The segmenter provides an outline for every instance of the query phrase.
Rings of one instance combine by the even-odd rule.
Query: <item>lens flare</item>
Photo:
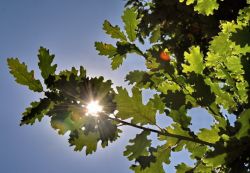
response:
[[[99,101],[92,101],[87,105],[86,109],[87,107],[87,115],[98,116],[98,112],[99,113],[103,111],[103,108],[100,104],[99,106]]]

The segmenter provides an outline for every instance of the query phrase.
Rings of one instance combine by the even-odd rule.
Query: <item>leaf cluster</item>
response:
[[[156,43],[161,45],[161,49],[166,47],[176,56],[178,64],[183,63],[183,53],[189,49],[193,45],[199,45],[203,52],[207,52],[209,44],[213,36],[214,36],[220,31],[220,21],[227,21],[236,20],[239,10],[247,6],[246,0],[228,0],[224,1],[218,0],[167,0],[169,1],[162,0],[152,0],[148,1],[140,0],[127,0],[127,6],[135,8],[138,11],[138,15],[141,20],[138,26],[138,32],[137,32],[139,40],[143,43],[149,37],[152,44]],[[179,64],[178,67],[181,71],[181,67]]]
[[[124,152],[124,156],[135,163],[130,167],[135,173],[165,173],[164,165],[171,164],[171,153],[186,150],[190,152],[190,159],[194,160],[194,166],[190,166],[183,163],[176,165],[176,172],[180,173],[189,172],[199,173],[228,172],[249,172],[250,168],[250,74],[250,45],[249,41],[250,13],[249,1],[241,0],[237,1],[195,0],[154,0],[150,1],[134,0],[128,0],[122,18],[124,29],[105,20],[103,24],[103,30],[117,41],[115,45],[96,41],[95,46],[100,55],[107,56],[111,61],[112,70],[119,68],[129,53],[134,53],[144,58],[147,71],[129,71],[125,79],[132,87],[131,93],[123,87],[118,87],[114,91],[111,81],[104,81],[103,77],[95,78],[87,78],[85,69],[81,66],[79,70],[74,68],[56,73],[56,65],[52,65],[53,57],[46,48],[40,48],[38,56],[39,60],[38,64],[47,89],[43,89],[41,82],[34,78],[34,71],[28,71],[25,64],[14,58],[8,59],[9,70],[19,84],[25,85],[35,92],[44,92],[45,96],[36,102],[32,102],[30,107],[24,112],[21,124],[32,124],[46,115],[51,117],[51,125],[61,134],[70,133],[69,143],[78,151],[86,147],[86,155],[96,151],[99,140],[104,147],[119,137],[119,125],[128,125],[143,130],[130,140]],[[204,109],[214,118],[210,128],[201,128],[197,133],[191,129],[192,117],[188,112],[194,108]],[[86,112],[86,104],[92,100],[99,100],[104,110],[98,117],[88,116]],[[158,126],[157,116],[163,116],[172,119],[172,123],[163,127]],[[158,56],[163,50],[167,50],[171,56],[171,61],[164,61]],[[142,92],[148,89],[156,93],[145,103]],[[151,133],[156,133],[158,138],[155,145],[152,144]],[[145,42],[150,42],[148,49],[143,50],[139,47]],[[236,120],[234,124],[230,124],[228,116],[234,116]]]
[[[58,133],[62,135],[69,132],[70,136],[69,141],[70,145],[73,146],[75,151],[80,151],[86,146],[86,154],[90,154],[95,151],[100,140],[103,147],[107,146],[109,142],[115,141],[119,137],[118,133],[122,131],[117,128],[117,124],[106,118],[106,115],[114,112],[116,106],[113,100],[114,96],[114,92],[111,86],[112,84],[110,80],[104,81],[104,77],[94,78],[90,78],[86,76],[86,70],[81,66],[79,70],[75,69],[74,67],[70,70],[61,71],[56,75],[56,64],[52,65],[54,57],[55,56],[46,49],[42,47],[39,49],[38,58],[39,60],[38,65],[45,84],[45,89],[41,84],[40,80],[34,78],[34,71],[29,72],[26,65],[24,63],[20,63],[17,58],[9,58],[8,63],[11,74],[15,77],[16,81],[20,84],[28,86],[32,91],[44,93],[44,97],[37,101],[31,103],[30,107],[27,108],[23,115],[20,125],[28,124],[33,125],[37,119],[40,122],[45,115],[51,117],[51,125]],[[98,117],[89,116],[86,111],[86,107],[88,103],[97,99],[105,108],[102,110],[107,114]]]
[[[127,9],[135,9],[136,18],[140,21],[137,28],[137,39],[140,43],[149,42],[151,47],[145,51],[123,51],[127,53],[135,53],[145,58],[146,71],[140,71],[136,70],[128,73],[125,80],[133,86],[131,99],[121,87],[118,91],[115,101],[118,105],[117,110],[124,114],[116,115],[122,119],[130,118],[131,123],[143,125],[143,122],[159,128],[159,141],[165,141],[165,145],[159,145],[155,148],[149,145],[150,141],[143,132],[131,140],[134,144],[128,147],[125,153],[129,160],[134,159],[137,164],[132,165],[131,169],[137,173],[146,172],[164,172],[163,164],[169,164],[168,160],[172,152],[177,152],[186,149],[191,153],[191,159],[195,160],[195,166],[191,167],[182,163],[176,166],[177,172],[238,172],[245,172],[249,171],[249,145],[249,124],[248,115],[250,98],[249,93],[249,46],[249,24],[250,20],[249,6],[246,1],[241,1],[233,6],[229,5],[237,2],[229,1],[177,1],[173,0],[169,1],[154,0],[150,1],[130,0],[127,4]],[[162,128],[153,123],[142,118],[140,104],[135,102],[135,92],[148,89],[158,92],[152,99],[158,104],[152,104],[158,109],[158,113],[164,111],[166,116],[172,118],[173,122],[170,126]],[[215,120],[210,129],[202,128],[197,134],[190,129],[192,118],[187,111],[198,107],[207,110]],[[171,54],[171,62],[165,62],[160,59],[158,54],[166,48]],[[134,148],[137,148],[137,141],[143,142],[144,149],[140,148],[141,156],[134,158]],[[231,125],[227,116],[222,112],[226,111],[236,117],[235,125]],[[165,152],[165,158],[158,155],[162,148]],[[145,108],[145,116],[153,113]],[[136,50],[141,46],[136,43]],[[154,111],[154,118],[159,115]],[[124,107],[132,108],[125,111]],[[243,123],[242,117],[247,118]],[[137,97],[140,102],[142,97]],[[145,106],[150,104],[150,100]],[[137,105],[135,110],[133,105]],[[119,106],[119,104],[127,106]]]

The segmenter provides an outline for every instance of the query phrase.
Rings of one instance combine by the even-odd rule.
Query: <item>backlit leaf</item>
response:
[[[142,133],[138,134],[137,134],[135,138],[130,140],[129,142],[133,144],[129,145],[128,146],[127,144],[126,149],[123,154],[128,157],[129,160],[137,159],[140,156],[147,156],[149,154],[147,150],[151,145],[151,140],[147,139],[147,136],[151,133],[148,131],[142,131]]]
[[[208,157],[203,159],[203,162],[209,166],[217,167],[218,166],[224,164],[226,160],[225,160],[227,155],[226,153],[223,153],[216,155],[212,157]]]
[[[46,49],[42,47],[40,47],[38,56],[39,60],[39,61],[38,65],[41,71],[41,74],[44,79],[47,79],[49,76],[50,75],[54,74],[56,70],[57,65],[56,64],[54,65],[51,64],[54,58],[54,55],[53,54],[51,55],[48,49]]]
[[[157,90],[165,94],[169,93],[167,92],[170,91],[175,92],[179,90],[180,90],[180,86],[174,82],[172,81],[164,80],[166,81],[161,82],[158,86]]]
[[[212,15],[214,12],[214,10],[218,10],[219,6],[219,3],[218,5],[217,0],[179,0],[179,2],[182,2],[186,1],[186,5],[189,5],[195,3],[194,6],[194,10],[201,14],[205,15],[209,16],[207,15]]]
[[[155,116],[156,112],[156,110],[152,102],[149,102],[145,105],[143,104],[141,91],[138,90],[140,89],[134,88],[132,90],[132,97],[129,96],[127,91],[121,87],[117,87],[117,91],[118,91],[117,95],[115,97],[115,101],[117,105],[117,108],[118,112],[116,116],[122,119],[127,119],[132,118],[132,122],[136,124],[138,123],[143,124],[155,124],[156,122]]]
[[[119,55],[114,56],[112,59],[111,65],[112,69],[113,70],[117,69],[122,65],[124,58],[125,60],[125,56],[122,56],[118,54]]]
[[[71,132],[69,140],[70,145],[73,146],[75,151],[81,151],[85,146],[86,148],[86,155],[91,154],[96,151],[97,147],[97,143],[99,138],[99,134],[96,132],[90,132],[87,134],[83,133],[85,132],[83,131],[79,129],[80,130],[76,130],[72,132]]]
[[[152,102],[156,110],[157,109],[158,110],[160,114],[164,113],[165,107],[165,103],[164,103],[162,98],[157,94],[156,94],[152,97],[154,98],[150,98],[150,102]]]
[[[210,129],[200,129],[200,132],[197,134],[198,138],[202,140],[203,141],[205,141],[211,143],[216,143],[218,140],[219,142],[220,136],[218,133],[221,131],[216,127],[218,126],[212,126],[212,128]]]
[[[20,126],[21,125],[28,124],[32,125],[34,124],[36,120],[41,121],[41,120],[44,116],[49,110],[52,105],[51,101],[47,98],[42,98],[44,99],[40,99],[40,102],[33,102],[31,103],[31,107],[25,109],[27,110],[23,113],[23,115]]]
[[[117,55],[117,51],[116,49],[112,44],[108,44],[100,42],[95,42],[95,46],[97,51],[99,51],[99,55],[104,55],[109,57],[113,57],[116,53]]]
[[[197,3],[194,8],[195,11],[198,11],[198,13],[205,14],[205,15],[209,15],[213,14],[214,10],[217,10],[219,7],[219,3],[218,5],[217,0],[197,0]]]
[[[188,64],[181,65],[183,66],[183,72],[186,73],[194,72],[198,74],[202,74],[204,68],[203,61],[203,55],[200,50],[200,47],[191,47],[190,49],[190,53],[186,52],[184,54],[185,59]]]
[[[57,106],[53,111],[55,112],[51,115],[53,115],[51,119],[51,125],[54,129],[58,130],[58,133],[63,135],[64,134],[68,131],[72,131],[79,128],[80,126],[77,125],[71,118],[72,111],[66,110],[59,106]],[[56,109],[60,109],[61,110],[56,110]]]
[[[127,41],[125,34],[120,30],[119,26],[115,25],[117,26],[113,26],[108,22],[110,21],[105,20],[103,24],[103,30],[105,30],[107,34],[109,34],[112,38],[119,39],[122,41]]]
[[[136,31],[138,27],[139,21],[137,18],[138,13],[137,12],[135,9],[131,8],[127,8],[124,12],[123,17],[122,15],[122,19],[125,25],[124,27],[126,31],[128,37],[131,42],[134,42],[136,38]]]
[[[33,70],[29,72],[27,69],[27,65],[26,67],[25,63],[20,63],[18,59],[16,58],[8,58],[7,60],[10,72],[15,78],[16,82],[20,84],[28,86],[30,90],[37,92],[42,92],[43,90],[43,88],[40,81],[35,79],[34,76],[34,72]]]

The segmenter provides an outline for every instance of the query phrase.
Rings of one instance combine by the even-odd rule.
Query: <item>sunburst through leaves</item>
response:
[[[98,116],[100,112],[103,112],[103,105],[102,107],[99,103],[99,101],[91,101],[91,102],[87,104],[86,109],[87,109],[87,113],[86,113],[87,115]]]

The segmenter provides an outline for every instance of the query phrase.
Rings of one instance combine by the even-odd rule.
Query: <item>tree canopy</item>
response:
[[[96,151],[98,142],[104,147],[119,138],[121,132],[120,125],[127,125],[143,130],[130,140],[124,151],[124,156],[135,163],[130,168],[136,173],[165,173],[163,165],[171,163],[170,154],[186,149],[191,153],[190,157],[195,163],[193,167],[181,163],[176,166],[176,173],[241,172],[250,172],[250,67],[250,5],[249,0],[159,0],[128,0],[121,18],[124,24],[123,28],[112,24],[106,19],[103,24],[103,31],[117,41],[115,45],[101,42],[95,42],[95,47],[99,54],[108,57],[111,61],[111,68],[116,71],[126,59],[128,54],[136,54],[144,58],[147,71],[129,71],[125,79],[132,86],[131,95],[127,89],[120,86],[114,87],[111,80],[104,80],[103,76],[91,78],[86,75],[86,70],[82,66],[78,69],[74,68],[58,72],[57,65],[53,64],[54,56],[48,49],[40,47],[38,54],[38,64],[43,81],[34,78],[34,71],[29,71],[26,65],[17,58],[8,58],[8,64],[10,71],[17,83],[27,86],[32,91],[45,94],[39,101],[32,102],[23,114],[21,125],[31,125],[47,116],[51,117],[51,126],[61,135],[69,132],[69,144],[74,147],[74,151],[80,151],[84,148],[87,155]],[[202,108],[207,110],[214,120],[210,128],[202,128],[196,133],[190,128],[192,115],[188,115],[188,111],[194,108]],[[97,116],[90,116],[87,110],[88,102],[98,100],[103,109]],[[163,128],[158,125],[156,121],[157,116],[166,116],[174,120],[172,124]],[[143,101],[142,91],[147,89],[156,92],[145,105]],[[160,142],[156,147],[152,145],[151,133],[156,133]],[[230,124],[228,116],[233,116],[237,119],[234,124]],[[144,50],[140,48],[145,42],[148,49]]]

